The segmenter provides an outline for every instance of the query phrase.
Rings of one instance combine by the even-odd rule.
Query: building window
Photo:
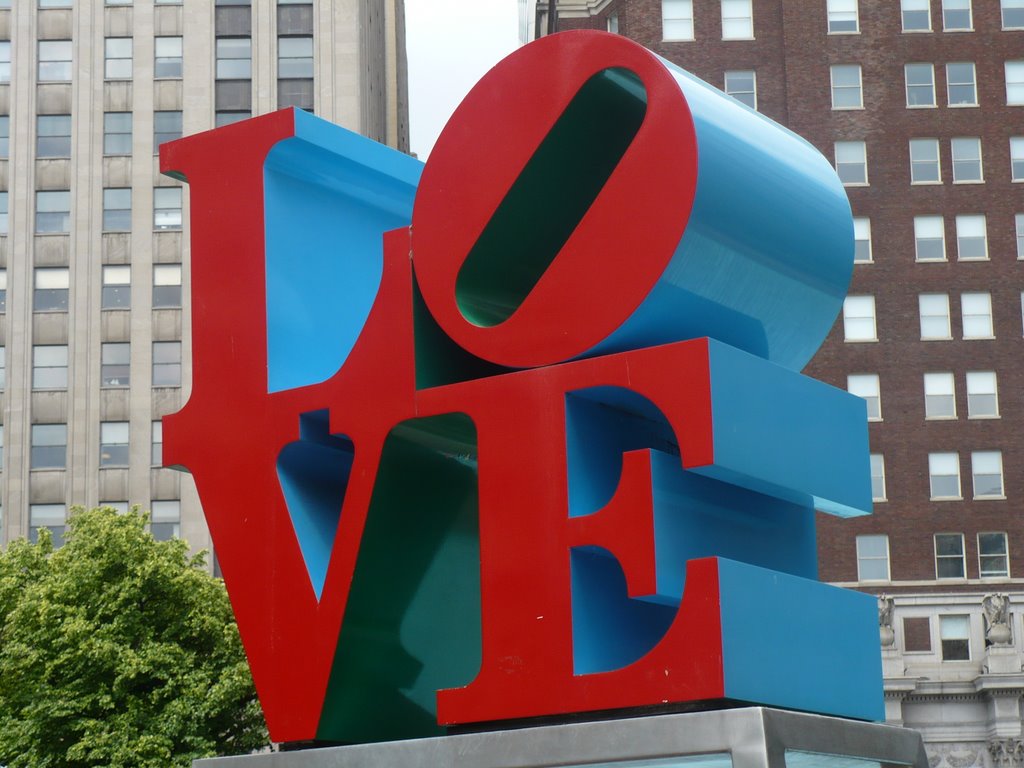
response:
[[[116,466],[127,466],[129,462],[129,422],[101,422],[100,427],[100,458],[99,463],[101,467]]]
[[[0,391],[4,390],[6,385],[6,360],[5,347],[0,345]],[[2,425],[0,425],[0,435],[2,435]],[[0,448],[2,448],[1,444]]]
[[[1010,144],[1011,166],[1011,180],[1014,182],[1020,182],[1024,181],[1024,137],[1010,137]]]
[[[153,500],[151,511],[151,531],[154,538],[159,541],[165,541],[179,536],[180,518],[180,500]]]
[[[7,191],[0,191],[0,235],[8,235],[8,208],[9,204]]]
[[[70,191],[36,191],[36,200],[35,229],[37,234],[67,234],[70,230]]]
[[[1004,498],[1002,458],[1000,451],[976,451],[971,453],[972,461],[973,495],[975,499],[982,499],[991,498],[1000,499]]]
[[[906,103],[908,107],[936,107],[934,74],[934,65],[930,63],[911,63],[905,65]]]
[[[859,109],[863,108],[861,69],[860,65],[834,65],[830,67],[831,75],[831,86],[832,108],[837,110],[846,109]]]
[[[1024,105],[1024,61],[1006,61],[1005,66],[1006,96],[1008,105]]]
[[[922,340],[947,340],[951,338],[950,323],[949,298],[947,294],[920,294],[919,299],[919,312]]]
[[[175,265],[155,265],[153,269],[153,283],[152,306],[156,308],[180,308],[182,296],[181,285],[181,264]]]
[[[132,114],[128,112],[105,112],[104,117],[104,155],[112,156],[119,155],[130,155],[132,151]]]
[[[160,145],[163,143],[181,138],[182,134],[182,111],[156,111],[154,114],[154,152],[158,154]]]
[[[862,535],[856,537],[856,544],[858,571],[858,581],[886,581],[890,580],[888,536],[884,535]]]
[[[953,170],[953,183],[977,183],[983,181],[983,172],[981,142],[979,137],[951,138],[951,150]]]
[[[948,372],[924,374],[925,412],[925,419],[951,419],[956,418],[955,396],[955,384],[953,374]]]
[[[126,342],[109,342],[101,344],[101,387],[108,388],[117,388],[128,387],[130,383],[130,344]]]
[[[313,37],[279,37],[278,42],[278,77],[282,79],[311,79],[314,73],[313,60]]]
[[[239,122],[251,117],[251,111],[247,110],[243,111],[239,110],[224,110],[215,112],[215,127],[221,127]]]
[[[156,187],[154,191],[154,230],[180,230],[182,226],[182,187]]]
[[[961,304],[964,339],[988,339],[994,337],[991,298],[990,293],[964,293],[961,297]]]
[[[38,115],[37,120],[36,151],[37,158],[66,158],[71,156],[71,115]]]
[[[942,661],[970,661],[970,626],[969,617],[965,615],[950,616],[944,615],[939,617],[940,623],[940,636]]]
[[[247,37],[237,38],[217,38],[216,43],[216,78],[220,80],[246,80],[251,79],[251,38]]]
[[[101,501],[98,506],[102,508],[109,508],[120,514],[127,514],[129,510],[128,501]]]
[[[849,342],[876,341],[875,306],[874,296],[847,296],[843,304],[844,327],[845,340]]]
[[[944,224],[942,216],[915,216],[914,221],[916,261],[946,261],[944,235]]]
[[[957,215],[956,221],[958,256],[959,260],[988,260],[987,243],[987,234],[986,217],[982,215]]]
[[[10,120],[9,115],[0,115],[0,159],[5,159],[9,157],[9,148]]]
[[[743,70],[741,71],[725,71],[724,76],[725,92],[753,109],[757,109],[756,92],[756,73],[752,70]]]
[[[182,58],[183,52],[182,37],[155,37],[155,46],[154,78],[180,78],[182,74]]]
[[[108,188],[103,190],[103,232],[128,232],[131,228],[131,188]]]
[[[1016,243],[1017,259],[1024,259],[1024,214],[1015,214],[1015,229]]]
[[[64,345],[35,345],[33,349],[32,387],[34,390],[49,389],[61,390],[67,389],[68,381],[68,347]]]
[[[886,494],[884,458],[883,454],[870,454],[870,464],[872,495],[872,501],[886,501]]]
[[[827,0],[827,8],[828,30],[829,34],[847,34],[859,32],[858,0]]]
[[[126,265],[110,265],[102,267],[102,286],[101,305],[102,309],[126,309],[130,308],[131,290],[131,267]]]
[[[30,469],[64,469],[66,464],[67,424],[33,424],[31,430]]]
[[[29,539],[34,543],[38,541],[38,533],[41,528],[45,528],[50,531],[53,547],[59,547],[63,544],[66,516],[66,510],[64,504],[31,504],[29,508],[29,518],[30,524]]]
[[[968,410],[968,418],[998,418],[999,414],[998,405],[997,378],[995,371],[973,371],[966,373],[966,379]]]
[[[613,34],[618,34],[619,30],[619,17],[615,13],[606,17],[606,31]]]
[[[11,44],[9,40],[4,41],[0,41],[0,83],[9,83],[11,71]]]
[[[966,577],[964,543],[962,534],[935,534],[934,540],[936,557],[936,574],[938,579],[961,579]]]
[[[7,274],[6,269],[0,269],[0,313],[4,313],[6,310],[6,300],[7,278]]]
[[[181,342],[153,342],[152,383],[154,387],[178,387],[181,383]]]
[[[834,148],[837,173],[843,185],[866,185],[868,181],[865,141],[842,141],[834,143]]]
[[[752,0],[721,0],[722,40],[737,39],[750,39],[754,38],[752,15]]]
[[[901,0],[902,28],[903,32],[926,32],[931,31],[930,6],[930,0]]]
[[[38,42],[38,81],[43,82],[69,82],[72,78],[72,42],[68,40],[46,40]]]
[[[34,274],[33,311],[40,312],[58,311],[63,312],[68,311],[70,277],[68,268],[36,268]]]
[[[877,374],[853,374],[847,376],[848,392],[865,400],[868,421],[881,421],[880,398],[880,382]]]
[[[49,8],[72,8],[72,0],[38,0],[38,7],[42,9]]]
[[[929,453],[928,458],[930,486],[930,498],[934,500],[955,499],[961,498],[960,489],[959,458],[958,453]]]
[[[132,78],[132,58],[133,40],[129,37],[110,37],[105,39],[105,80],[127,80]]]
[[[693,5],[692,0],[662,0],[662,20],[663,40],[668,41],[694,40]]]
[[[971,0],[942,0],[943,27],[944,31],[964,30],[972,30],[972,17]]]
[[[854,239],[855,243],[854,260],[857,263],[868,263],[873,262],[871,240],[871,232],[870,219],[865,217],[854,217],[853,221],[854,227]]]
[[[952,107],[959,106],[978,106],[975,73],[975,66],[973,62],[959,62],[946,64],[948,105]]]
[[[151,463],[153,466],[160,467],[163,465],[162,454],[162,421],[158,420],[152,422],[151,453]]]
[[[911,139],[909,143],[911,179],[911,184],[930,184],[941,183],[941,174],[939,156],[939,143],[937,139],[925,138],[923,139]]]
[[[1007,534],[1000,532],[978,533],[979,573],[981,578],[1009,578]]]
[[[1024,0],[1001,0],[1002,27],[1004,30],[1017,29],[1024,29]]]

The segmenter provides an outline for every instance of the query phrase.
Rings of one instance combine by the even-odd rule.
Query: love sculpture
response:
[[[544,38],[512,54],[484,77],[456,110],[426,165],[301,111],[286,110],[163,145],[161,169],[190,183],[194,391],[182,411],[166,419],[165,458],[195,478],[273,740],[364,742],[444,733],[445,728],[628,709],[677,710],[701,702],[753,703],[865,719],[883,717],[875,599],[817,582],[814,509],[845,516],[868,513],[871,503],[865,410],[862,400],[799,374],[833,325],[851,277],[852,217],[842,186],[824,157],[800,138],[621,36],[574,31]]]

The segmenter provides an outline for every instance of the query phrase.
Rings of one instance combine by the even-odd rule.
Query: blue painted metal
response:
[[[383,267],[381,232],[410,224],[413,200],[423,164],[415,159],[300,110],[294,110],[295,136],[278,143],[268,154],[264,166],[268,391],[273,392],[319,383],[331,377],[343,365],[359,335],[377,295]]]
[[[870,720],[884,720],[884,702],[880,682],[882,674],[877,631],[877,599],[872,596],[720,558],[719,579],[726,697],[744,701],[772,701],[776,706]]]
[[[634,313],[609,337],[589,351],[587,355],[635,348],[707,335],[796,371],[801,369],[815,353],[837,318],[852,274],[854,240],[850,207],[842,186],[829,162],[807,141],[663,59],[677,81],[693,114],[699,155],[696,195],[684,235],[663,275]]]

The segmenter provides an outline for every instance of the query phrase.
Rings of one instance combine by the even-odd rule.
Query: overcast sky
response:
[[[411,149],[424,161],[448,118],[468,91],[487,70],[518,46],[518,0],[405,0],[410,98],[410,119]]]

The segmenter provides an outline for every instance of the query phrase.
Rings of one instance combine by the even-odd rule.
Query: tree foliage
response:
[[[0,556],[0,763],[12,768],[103,766],[140,768],[190,765],[195,758],[249,752],[268,743],[266,731],[223,584],[205,572],[203,555],[189,556],[184,540],[157,541],[146,531],[146,517],[135,512],[121,516],[109,507],[72,513],[64,547],[54,551],[47,531],[41,530],[38,544],[15,540]]]

